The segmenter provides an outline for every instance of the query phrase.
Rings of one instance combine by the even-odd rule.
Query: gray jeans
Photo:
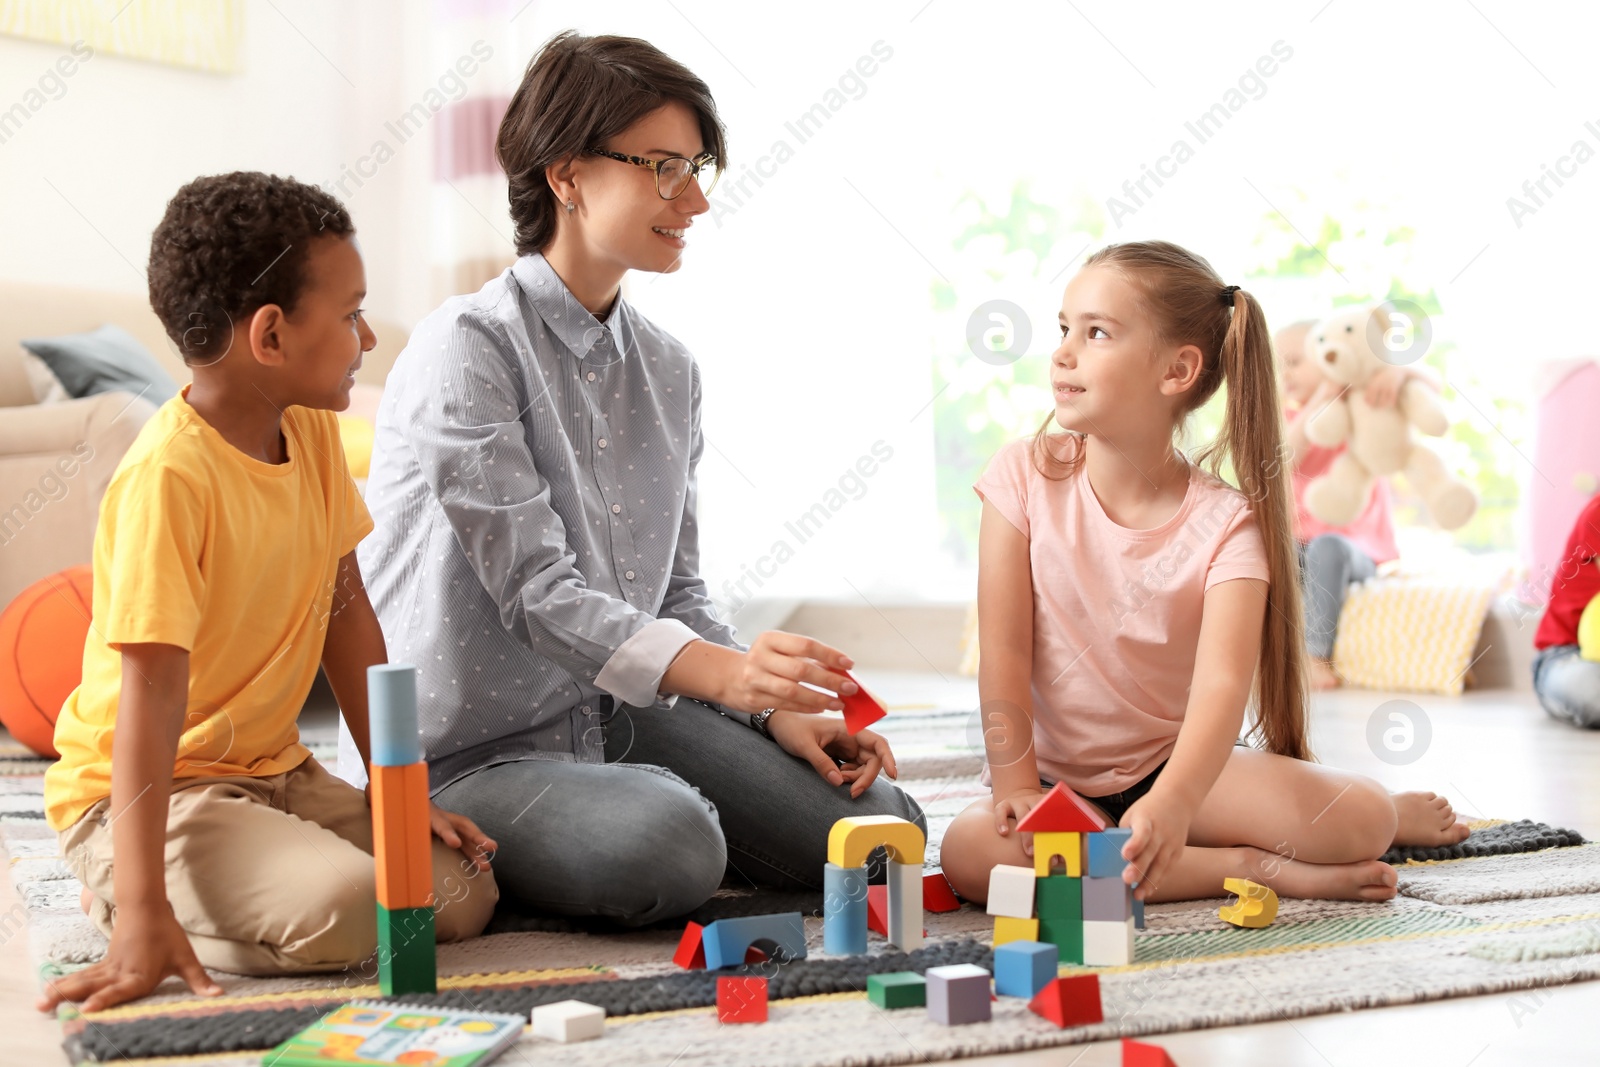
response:
[[[1600,663],[1582,659],[1578,645],[1558,645],[1546,647],[1536,654],[1532,664],[1534,690],[1542,706],[1551,716],[1573,725],[1586,728],[1600,728]]]
[[[1377,569],[1374,561],[1350,539],[1340,534],[1325,533],[1300,546],[1300,563],[1304,586],[1306,646],[1309,656],[1326,661],[1332,659],[1338,623],[1349,584],[1373,578]]]
[[[432,798],[440,807],[471,817],[500,847],[491,861],[502,898],[534,911],[569,916],[606,916],[625,926],[638,926],[693,911],[725,881],[793,890],[821,890],[829,831],[837,820],[849,816],[892,815],[915,822],[926,832],[926,819],[917,803],[882,774],[858,799],[849,797],[849,783],[831,787],[812,767],[740,722],[686,697],[667,713],[629,707],[604,712],[605,764],[588,764],[546,759],[524,759],[483,768],[447,786]],[[867,862],[882,882],[884,854],[880,847]]]

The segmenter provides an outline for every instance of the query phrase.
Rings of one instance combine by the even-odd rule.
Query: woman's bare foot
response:
[[[1255,850],[1260,854],[1250,865],[1252,879],[1270,887],[1282,897],[1309,899],[1332,899],[1382,901],[1391,899],[1396,895],[1397,875],[1393,867],[1378,860],[1372,860],[1340,864],[1315,864],[1289,859],[1264,850]]]
[[[1329,661],[1317,658],[1310,658],[1308,667],[1309,683],[1314,690],[1326,690],[1341,687],[1342,681],[1333,669]]]
[[[86,888],[82,888],[80,895],[80,905],[82,910],[86,915],[90,914],[92,903],[94,899],[93,894]]]
[[[1398,821],[1393,846],[1439,847],[1459,843],[1471,832],[1464,822],[1458,820],[1448,800],[1431,792],[1402,792],[1393,795]]]

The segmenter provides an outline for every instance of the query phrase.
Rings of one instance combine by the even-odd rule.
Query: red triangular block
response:
[[[868,885],[867,920],[868,929],[887,938],[887,899],[888,885]]]
[[[1122,1042],[1122,1067],[1176,1067],[1174,1062],[1162,1047],[1142,1043],[1124,1038]]]
[[[923,876],[923,907],[926,912],[941,913],[960,910],[961,904],[941,871]]]
[[[1017,831],[1036,832],[1097,832],[1107,829],[1107,824],[1098,813],[1074,792],[1058,781],[1045,796],[1016,826]]]
[[[674,963],[685,969],[705,969],[705,959],[702,935],[704,927],[690,920],[687,924],[673,958]]]
[[[1029,1003],[1030,1010],[1063,1028],[1103,1022],[1103,1014],[1097,974],[1068,977],[1058,977],[1045,986]]]
[[[887,713],[883,706],[866,691],[857,680],[844,671],[838,671],[841,675],[858,685],[858,692],[852,696],[839,696],[844,705],[843,715],[847,730],[852,736],[867,728],[873,723],[885,717]]]

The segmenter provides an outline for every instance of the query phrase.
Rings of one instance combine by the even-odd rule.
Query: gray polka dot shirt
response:
[[[696,638],[743,650],[732,629],[718,619],[699,572],[695,472],[702,450],[699,368],[685,348],[619,299],[604,323],[582,308],[541,255],[526,256],[475,294],[452,298],[419,325],[387,378],[366,497],[377,528],[357,549],[363,574],[393,661],[419,667],[419,713],[433,792],[483,766],[526,757],[601,763],[603,756],[598,697],[640,707],[673,705],[656,690],[674,655]],[[346,730],[342,733],[340,774],[356,782],[365,777]]]

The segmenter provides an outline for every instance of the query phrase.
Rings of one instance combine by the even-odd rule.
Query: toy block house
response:
[[[1060,782],[1017,825],[1017,830],[1033,833],[1034,869],[998,865],[991,873],[988,912],[995,917],[994,946],[1016,941],[1035,941],[1056,945],[1062,963],[1121,965],[1133,962],[1133,930],[1142,924],[1142,907],[1121,877],[1127,862],[1120,855],[1130,831],[1106,825],[1100,814]]]

